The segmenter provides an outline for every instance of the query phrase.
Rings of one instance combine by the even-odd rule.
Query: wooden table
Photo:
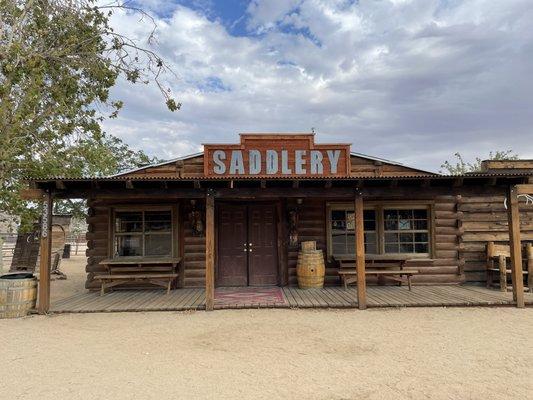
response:
[[[101,281],[101,295],[105,294],[105,289],[110,288],[128,282],[145,282],[166,288],[168,294],[173,283],[179,275],[177,271],[177,267],[182,259],[178,257],[124,257],[122,258],[103,259],[99,264],[104,265],[108,274],[99,274],[94,276],[94,279]]]
[[[386,256],[380,257],[373,256],[365,260],[365,264],[370,264],[365,271],[365,275],[374,275],[378,277],[378,283],[383,284],[385,279],[394,280],[401,285],[406,279],[410,291],[412,288],[411,277],[420,272],[416,269],[405,268],[407,263],[426,262],[433,262],[433,259],[419,259],[403,257],[394,257]],[[337,256],[333,258],[339,263],[339,276],[340,276],[345,288],[347,288],[348,284],[353,283],[357,281],[357,271],[355,265],[355,256]],[[394,264],[384,266],[382,264]],[[372,266],[372,264],[379,264]],[[390,269],[395,267],[395,269]]]

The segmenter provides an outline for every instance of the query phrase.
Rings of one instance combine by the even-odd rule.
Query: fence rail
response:
[[[0,274],[8,272],[10,268],[16,245],[18,235],[13,233],[4,233],[0,232]],[[71,245],[71,255],[84,255],[87,247],[87,242],[85,237],[85,233],[78,235],[68,235],[66,239],[66,243]]]

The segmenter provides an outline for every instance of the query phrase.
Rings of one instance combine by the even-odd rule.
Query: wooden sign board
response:
[[[307,176],[326,177],[345,176],[350,174],[350,144],[314,144],[314,134],[241,134],[241,144],[204,144],[204,175],[209,176],[232,177],[248,177],[252,176],[262,178],[285,176],[290,177],[300,177]]]

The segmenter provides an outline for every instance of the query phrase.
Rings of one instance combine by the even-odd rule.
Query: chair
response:
[[[494,285],[494,275],[498,273],[499,279],[498,277],[500,291],[507,292],[507,275],[512,273],[510,267],[508,268],[507,260],[510,259],[510,246],[505,244],[496,244],[493,242],[488,242],[486,247],[487,271],[487,288],[492,288]],[[526,264],[527,269],[522,272],[527,278],[527,286],[529,287],[529,291],[533,291],[533,248],[531,243],[527,243],[525,248]]]

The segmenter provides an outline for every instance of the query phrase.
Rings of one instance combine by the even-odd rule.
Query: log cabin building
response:
[[[173,283],[176,288],[206,288],[206,308],[210,308],[215,287],[242,286],[296,285],[296,263],[300,242],[313,240],[324,253],[326,265],[325,285],[340,285],[337,259],[353,256],[359,270],[375,260],[415,260],[419,273],[412,278],[415,285],[485,284],[486,278],[486,246],[488,241],[510,243],[507,203],[518,208],[519,199],[512,189],[522,184],[530,189],[533,161],[485,161],[481,172],[452,176],[425,171],[387,160],[354,152],[349,143],[315,144],[315,134],[301,134],[241,134],[239,144],[205,144],[203,152],[136,169],[108,177],[30,179],[29,183],[34,195],[44,195],[49,213],[53,199],[72,198],[88,199],[87,289],[100,290],[100,282],[94,277],[106,272],[103,260],[116,262],[138,260],[177,263],[177,277]],[[521,223],[517,238],[533,242],[533,207],[521,200],[520,208]],[[375,278],[370,277],[358,283],[358,292],[375,283]]]

